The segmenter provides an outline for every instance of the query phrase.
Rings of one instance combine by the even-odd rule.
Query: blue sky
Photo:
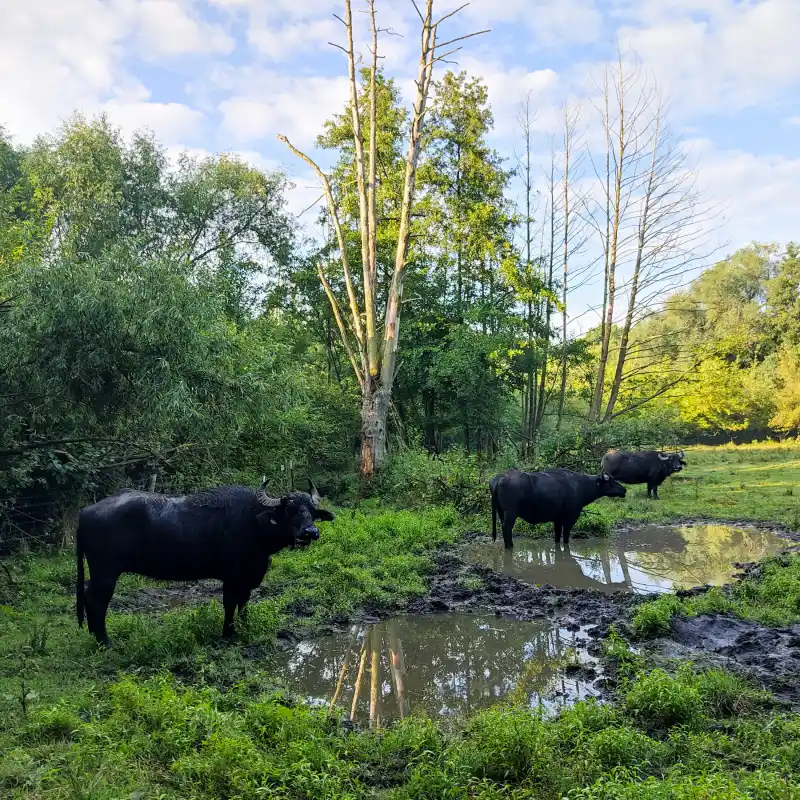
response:
[[[126,131],[148,126],[174,155],[186,148],[197,152],[236,151],[264,168],[284,168],[297,183],[289,202],[298,211],[318,195],[314,179],[274,138],[281,132],[302,148],[311,148],[323,121],[342,106],[347,94],[344,56],[326,43],[341,40],[343,31],[332,15],[342,12],[342,0],[28,0],[0,0],[0,121],[20,143],[51,129],[77,109],[89,116],[103,110]],[[786,242],[800,234],[800,0],[473,0],[449,25],[453,35],[490,27],[490,34],[465,42],[458,66],[486,79],[497,125],[492,144],[509,157],[518,141],[515,120],[519,102],[528,91],[538,113],[536,150],[544,167],[551,137],[558,131],[558,109],[566,98],[582,105],[585,125],[593,126],[590,77],[601,74],[606,59],[613,58],[618,44],[635,51],[669,97],[671,125],[687,142],[699,166],[699,178],[708,199],[727,206],[721,238],[727,251],[753,240]],[[407,90],[415,68],[419,26],[410,0],[376,0],[380,24],[402,35],[381,38],[385,69]],[[452,0],[436,0],[437,12],[445,13],[460,4]],[[355,14],[362,33],[367,15]],[[355,10],[365,6],[364,0],[353,0]]]

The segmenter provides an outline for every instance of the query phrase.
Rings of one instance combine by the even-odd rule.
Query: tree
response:
[[[320,279],[334,314],[341,339],[361,391],[362,403],[362,434],[360,473],[367,482],[385,463],[389,404],[396,375],[401,303],[408,255],[413,202],[425,120],[435,64],[460,48],[445,49],[468,37],[464,35],[441,43],[439,35],[440,25],[456,12],[447,13],[436,21],[433,16],[433,0],[427,0],[424,13],[417,10],[422,25],[420,54],[415,84],[416,92],[410,121],[403,187],[395,252],[382,327],[382,342],[376,306],[377,236],[376,194],[377,182],[377,125],[378,29],[374,0],[369,0],[372,37],[368,121],[363,125],[358,93],[351,1],[345,0],[345,18],[340,20],[345,27],[346,47],[338,46],[347,56],[361,247],[361,298],[357,296],[341,219],[341,204],[335,195],[328,177],[312,159],[292,145],[284,135],[278,135],[294,153],[314,169],[322,183],[337,241],[345,282],[350,315],[348,329],[337,297],[326,276],[325,266],[321,261],[317,266]]]
[[[617,407],[628,361],[636,355],[630,351],[632,325],[650,315],[666,289],[685,280],[686,273],[698,266],[708,256],[703,246],[716,212],[702,201],[684,144],[669,133],[664,104],[655,85],[636,63],[627,66],[620,52],[617,65],[605,73],[600,111],[606,138],[605,171],[595,169],[600,187],[599,198],[593,205],[591,219],[601,241],[604,255],[604,284],[599,359],[589,417],[591,421],[606,421],[627,411]],[[628,290],[628,305],[617,338],[616,357],[607,399],[603,408],[612,334],[615,326],[616,298],[621,287]],[[650,392],[654,396],[669,390],[674,383],[668,381]]]

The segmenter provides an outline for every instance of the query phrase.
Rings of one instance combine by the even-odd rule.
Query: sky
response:
[[[325,120],[343,108],[348,93],[344,54],[327,43],[343,41],[343,28],[332,15],[343,13],[340,0],[0,0],[0,123],[21,145],[55,128],[77,110],[90,117],[102,111],[126,132],[148,127],[174,156],[184,149],[195,153],[236,152],[263,169],[283,169],[294,181],[288,204],[298,213],[320,195],[314,176],[275,139],[278,132],[325,163],[325,154],[314,153],[314,140]],[[490,33],[464,42],[457,67],[485,79],[496,124],[491,144],[508,157],[520,145],[516,119],[521,99],[529,94],[536,113],[536,146],[543,158],[558,127],[558,110],[565,100],[585,98],[617,48],[636,53],[669,99],[671,126],[691,150],[706,199],[725,207],[717,233],[720,256],[752,241],[787,242],[800,236],[800,0],[474,0],[447,24],[453,37],[488,28]],[[376,0],[379,25],[393,32],[381,37],[382,64],[409,96],[419,45],[419,22],[411,0]],[[355,13],[357,46],[366,58],[367,14]],[[453,10],[464,1],[435,0],[436,15]],[[352,0],[356,12],[366,8],[366,0]],[[591,305],[591,287],[580,301]]]

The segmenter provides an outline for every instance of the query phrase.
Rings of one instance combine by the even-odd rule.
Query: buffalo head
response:
[[[320,532],[313,520],[332,521],[335,517],[333,513],[318,506],[322,499],[312,481],[309,478],[309,492],[294,491],[277,498],[269,496],[264,489],[266,481],[262,482],[262,487],[256,493],[257,500],[266,510],[259,515],[259,519],[268,519],[271,524],[279,526],[286,535],[292,548],[306,547],[319,538]]]
[[[676,453],[664,453],[663,451],[658,453],[659,460],[663,462],[668,475],[676,472],[680,472],[686,464],[683,450],[680,450]]]
[[[621,498],[626,497],[626,488],[614,478],[610,475],[606,473],[601,473],[597,478],[597,485],[600,490],[602,496]]]

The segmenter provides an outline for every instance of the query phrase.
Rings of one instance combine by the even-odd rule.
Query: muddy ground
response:
[[[372,623],[401,613],[424,614],[451,611],[469,613],[488,612],[523,620],[547,620],[571,630],[586,629],[590,638],[586,651],[594,660],[601,655],[600,641],[613,625],[623,635],[631,635],[628,623],[635,607],[648,597],[624,592],[607,593],[583,589],[558,589],[547,585],[533,586],[485,567],[463,561],[458,544],[437,552],[427,594],[404,607],[363,608],[351,616],[332,619],[314,634],[340,633],[353,623]],[[642,651],[655,665],[676,659],[690,660],[699,666],[718,665],[748,677],[794,707],[800,707],[800,625],[777,629],[718,615],[702,615],[692,619],[674,619],[670,636],[644,644]],[[160,611],[181,605],[202,603],[214,598],[222,603],[221,585],[216,581],[202,581],[194,583],[142,588],[115,596],[110,607],[116,611]],[[278,634],[280,646],[289,646],[312,633],[307,623],[313,608],[290,608],[294,622]],[[794,541],[800,541],[800,534],[772,525],[731,521],[726,524],[769,528]],[[613,693],[613,677],[589,666],[598,687]],[[739,578],[757,573],[757,564],[735,564]],[[269,597],[269,583],[254,593],[253,600]],[[487,534],[478,532],[465,533],[462,543]],[[678,595],[703,593],[711,587],[698,587]]]

